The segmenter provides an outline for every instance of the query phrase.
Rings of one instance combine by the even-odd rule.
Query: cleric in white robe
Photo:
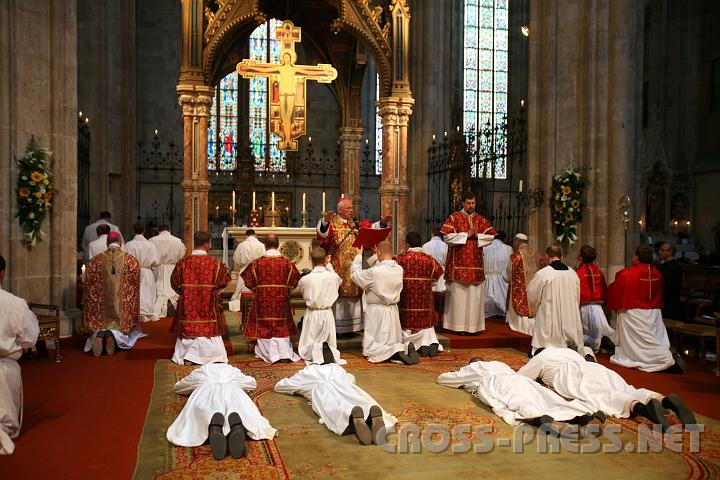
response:
[[[160,263],[157,270],[156,289],[156,299],[154,307],[154,315],[159,318],[167,316],[167,303],[169,300],[175,309],[179,296],[172,288],[170,278],[175,266],[186,254],[186,249],[185,245],[181,239],[172,235],[168,225],[161,225],[159,228],[159,234],[148,240],[157,248]]]
[[[432,257],[445,269],[448,250],[448,245],[443,239],[443,235],[439,228],[433,227],[432,230],[432,237],[429,241],[422,245],[422,251]],[[433,292],[445,292],[446,290],[445,278],[444,274],[437,280],[439,281],[433,283]]]
[[[518,373],[532,380],[541,379],[544,384],[552,388],[560,395],[565,398],[578,400],[589,406],[594,411],[601,411],[608,415],[620,418],[627,418],[634,414],[642,415],[664,426],[665,431],[669,425],[664,414],[664,409],[668,408],[676,412],[684,424],[696,424],[694,416],[684,404],[678,395],[670,395],[666,397],[656,392],[642,388],[638,389],[629,384],[617,373],[597,363],[588,361],[575,351],[567,348],[547,347],[531,358],[526,365],[521,368]]]
[[[513,252],[512,247],[504,243],[506,236],[503,231],[498,231],[495,236],[494,240],[487,246],[483,248],[483,255],[486,289],[484,312],[485,318],[494,317],[505,317],[507,313],[507,297],[509,280],[507,274],[509,260],[510,256]]]
[[[532,423],[544,417],[551,417],[550,421],[568,421],[579,422],[583,417],[588,421],[595,415],[590,408],[578,401],[568,401],[549,389],[526,377],[520,375],[507,365],[501,362],[476,360],[458,371],[443,373],[436,378],[439,384],[455,388],[463,388],[472,394],[485,404],[492,408],[493,412],[511,426],[524,422]]]
[[[114,231],[119,233],[121,237],[121,242],[124,241],[119,228],[115,225],[111,223],[111,214],[107,210],[100,213],[98,220],[89,225],[85,228],[82,240],[82,245],[84,254],[83,259],[86,264],[89,260],[88,255],[88,247],[91,242],[98,239],[99,235],[97,233],[97,226],[102,225],[107,225],[110,227],[110,231]]]
[[[234,252],[233,257],[233,270],[237,275],[237,282],[235,291],[231,299],[230,310],[235,311],[240,311],[240,304],[239,300],[242,294],[252,292],[246,286],[241,274],[247,267],[253,261],[265,255],[266,253],[265,245],[257,238],[254,229],[248,229],[246,232],[246,239],[239,243]]]
[[[160,256],[156,246],[145,238],[143,234],[146,225],[142,222],[136,222],[133,227],[135,233],[135,237],[124,245],[124,251],[137,259],[141,268],[140,293],[140,321],[154,321],[159,319],[155,312],[155,305],[157,297],[156,282],[156,274],[157,268],[160,263]]]
[[[18,359],[22,356],[23,350],[31,347],[36,343],[39,333],[38,321],[24,300],[2,289],[1,285],[4,279],[6,262],[4,258],[0,255],[0,454],[12,454],[14,450],[14,444],[12,440],[18,437],[22,423],[23,413],[23,395],[21,371]]]
[[[377,431],[380,422],[387,432],[397,423],[397,418],[380,408],[378,402],[366,392],[355,384],[355,377],[337,364],[316,365],[312,364],[290,377],[280,380],[275,387],[276,392],[290,395],[299,394],[309,401],[313,410],[319,416],[319,422],[338,435],[342,435],[349,431],[351,424],[351,414],[356,407],[362,409],[362,420],[370,418],[371,422]],[[372,440],[378,442],[374,434]],[[374,422],[371,413],[375,415]],[[360,437],[358,430],[354,431]]]
[[[533,329],[533,335],[531,344],[534,350],[551,346],[560,347],[566,347],[571,346],[580,351],[584,351],[584,340],[580,312],[580,281],[575,271],[561,262],[562,255],[559,246],[550,246],[546,251],[549,265],[537,271],[527,287],[528,304],[536,313]]]
[[[107,250],[107,237],[111,230],[108,224],[101,224],[96,227],[97,239],[90,242],[84,253],[84,264],[87,265],[94,257]]]
[[[298,281],[297,290],[303,297],[306,307],[298,348],[298,354],[308,363],[322,364],[332,362],[340,362],[340,353],[337,348],[335,322],[332,310],[332,306],[339,296],[338,289],[343,280],[334,270],[324,249],[316,246],[311,252],[313,270]]]
[[[403,343],[398,306],[403,284],[403,269],[392,258],[392,245],[387,241],[382,241],[374,249],[378,260],[376,264],[367,269],[362,270],[362,253],[358,252],[351,266],[351,277],[353,282],[364,290],[364,298],[367,303],[367,310],[365,314],[365,326],[363,338],[363,355],[371,362],[375,363],[397,358],[407,364],[411,363],[406,355],[406,348]]]
[[[228,364],[213,363],[201,366],[177,382],[174,388],[174,392],[181,395],[190,395],[184,407],[166,433],[168,441],[179,446],[192,447],[202,445],[208,438],[208,426],[213,415],[218,412],[224,415],[223,434],[227,435],[231,431],[227,419],[233,412],[238,413],[249,437],[254,440],[272,439],[277,432],[262,415],[257,406],[245,391],[257,388],[256,380],[252,377],[244,374],[238,369]]]

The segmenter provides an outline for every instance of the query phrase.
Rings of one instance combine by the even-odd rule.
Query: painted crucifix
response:
[[[337,78],[337,70],[328,64],[308,65],[296,65],[297,55],[295,51],[295,43],[301,42],[301,29],[289,21],[284,21],[282,25],[276,32],[276,37],[281,43],[280,64],[264,63],[246,59],[239,63],[236,68],[237,72],[245,78],[269,77],[270,130],[282,138],[277,147],[281,150],[298,150],[298,145],[296,139],[305,134],[306,114],[306,79],[314,80],[320,83],[329,83]]]

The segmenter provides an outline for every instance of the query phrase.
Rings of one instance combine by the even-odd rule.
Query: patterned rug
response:
[[[475,356],[502,361],[517,369],[525,363],[525,357],[515,350],[499,349],[452,350],[416,365],[370,364],[359,355],[347,354],[348,364],[345,368],[356,376],[357,383],[400,420],[396,432],[389,436],[389,444],[383,448],[360,446],[353,435],[337,436],[322,426],[304,398],[278,394],[273,391],[275,382],[302,369],[300,363],[269,366],[246,355],[233,357],[230,363],[257,379],[258,388],[251,396],[279,433],[273,441],[247,441],[247,454],[241,459],[214,460],[208,446],[189,448],[173,447],[165,438],[165,432],[185,403],[185,398],[172,393],[173,384],[193,369],[159,360],[155,368],[155,385],[138,449],[135,479],[248,478],[274,479],[283,478],[430,478],[441,475],[504,478],[551,476],[555,478],[613,478],[629,474],[634,478],[715,478],[720,472],[720,424],[702,417],[706,430],[694,438],[690,433],[663,436],[652,431],[649,422],[611,419],[605,424],[602,437],[576,440],[566,430],[562,437],[540,437],[529,427],[510,427],[466,391],[438,386],[434,381],[439,373],[458,369]],[[699,437],[699,448],[692,442]]]

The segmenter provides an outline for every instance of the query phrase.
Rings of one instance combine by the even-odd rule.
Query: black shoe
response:
[[[437,343],[432,343],[429,347],[429,356],[433,357],[438,355],[439,351],[439,344]]]
[[[228,420],[230,427],[230,432],[227,437],[227,447],[232,458],[237,459],[241,458],[245,447],[245,442],[246,430],[242,423],[239,413],[233,412],[228,416]]]
[[[390,358],[393,359],[398,360],[407,365],[409,365],[413,364],[412,360],[403,352],[397,352]]]
[[[212,417],[208,429],[208,441],[211,447],[211,450],[215,459],[220,460],[226,456],[227,452],[227,437],[223,434],[224,416],[221,412],[216,412]]]
[[[595,416],[594,414],[588,414],[584,415],[575,417],[567,422],[567,423],[571,424],[575,424],[581,426],[585,426],[596,417]]]
[[[687,367],[685,362],[682,356],[678,353],[677,352],[673,352],[673,357],[675,361],[675,363],[673,367],[680,372],[677,372],[683,374],[687,373]]]
[[[544,415],[534,419],[528,422],[532,425],[547,433],[552,432],[552,425],[554,422],[554,418],[548,415]]]
[[[418,353],[415,348],[414,344],[411,341],[408,345],[408,350],[407,355],[410,360],[411,360],[412,364],[418,364],[420,360],[419,357]]]
[[[332,351],[328,343],[324,341],[322,345],[323,365],[328,364],[335,363],[335,359]]]
[[[610,355],[614,355],[615,351],[615,345],[611,339],[607,336],[602,336],[600,346],[601,350],[603,350],[607,351]]]
[[[653,398],[645,405],[647,410],[647,418],[655,424],[661,425],[662,431],[663,433],[667,431],[670,427],[669,422],[665,416],[665,410],[661,403],[658,399]]]
[[[369,410],[370,415],[372,442],[378,445],[382,445],[386,443],[386,430],[384,422],[382,415],[382,411],[379,406],[373,405]]]
[[[284,364],[293,362],[288,358],[283,358],[281,359],[280,359],[273,363],[280,364]]]
[[[363,445],[368,445],[372,444],[372,436],[371,431],[366,422],[362,408],[359,405],[352,408],[350,419],[353,425],[355,434],[359,442]]]
[[[662,401],[662,405],[675,413],[682,423],[685,428],[688,425],[695,425],[697,421],[694,415],[686,405],[679,395],[675,394],[672,394],[665,397]]]
[[[592,355],[588,354],[584,357],[587,362],[593,363],[597,363],[596,359],[595,359]]]
[[[420,356],[424,356],[425,357],[430,356],[430,348],[427,346],[422,346],[417,350]]]
[[[603,411],[599,410],[596,413],[595,411],[594,417],[602,424],[604,424],[607,419],[607,416]]]

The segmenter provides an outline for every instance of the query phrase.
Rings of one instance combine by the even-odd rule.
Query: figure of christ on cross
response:
[[[297,55],[293,44],[300,41],[300,28],[294,27],[293,22],[285,21],[282,26],[277,32],[276,38],[282,42],[283,49],[280,56],[281,64],[263,63],[246,59],[239,63],[236,68],[237,72],[245,78],[268,77],[272,86],[277,85],[277,93],[273,87],[273,92],[270,98],[270,121],[279,120],[279,128],[275,127],[272,131],[282,138],[277,147],[282,150],[298,150],[296,138],[305,133],[305,84],[307,79],[314,80],[320,83],[329,83],[337,77],[337,72],[330,64],[306,65],[295,65]]]

